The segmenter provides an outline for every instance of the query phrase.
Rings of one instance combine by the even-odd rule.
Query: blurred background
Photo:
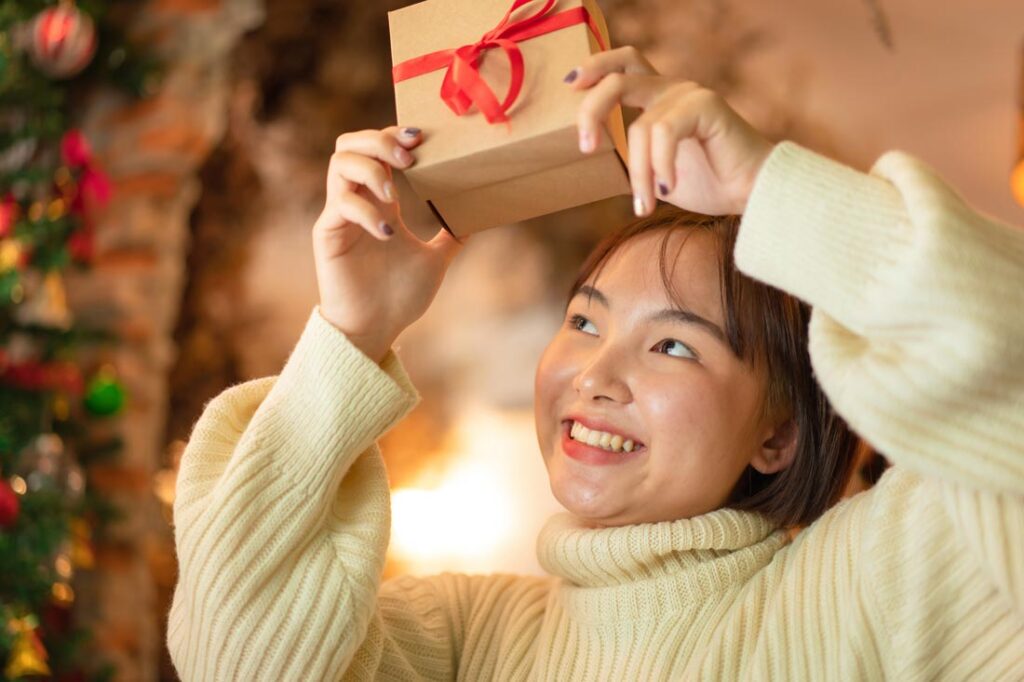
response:
[[[170,511],[180,453],[205,403],[229,385],[278,372],[317,301],[309,231],[323,205],[325,171],[336,137],[344,131],[388,126],[395,120],[386,11],[412,3],[341,0],[172,0],[67,2],[0,0],[0,490],[0,670],[6,678],[176,680],[162,641],[176,572]],[[636,44],[659,69],[718,89],[745,115],[776,139],[792,139],[863,169],[888,149],[904,149],[931,164],[974,205],[1008,222],[1024,225],[1024,5],[1016,0],[937,3],[921,0],[786,0],[766,4],[733,0],[601,0],[615,45]],[[546,518],[556,510],[533,433],[532,386],[534,363],[560,321],[567,287],[592,244],[631,215],[628,198],[619,198],[479,234],[458,258],[432,310],[399,340],[398,349],[424,400],[382,443],[393,487],[393,535],[386,575],[442,571],[537,573],[533,538]],[[438,226],[408,188],[400,185],[406,221],[426,237]]]

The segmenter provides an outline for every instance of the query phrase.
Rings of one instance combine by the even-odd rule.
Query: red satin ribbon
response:
[[[441,98],[456,115],[465,115],[475,103],[489,123],[508,122],[507,113],[520,93],[524,77],[524,64],[518,42],[577,24],[586,23],[603,51],[606,47],[594,20],[583,6],[548,15],[557,0],[548,0],[534,13],[520,20],[511,21],[510,17],[517,9],[536,0],[515,0],[502,20],[476,42],[458,48],[441,50],[407,60],[393,67],[393,79],[395,83],[447,67],[440,91]],[[511,72],[508,91],[503,101],[499,102],[496,95],[480,74],[478,68],[484,53],[492,48],[501,48],[509,58]]]

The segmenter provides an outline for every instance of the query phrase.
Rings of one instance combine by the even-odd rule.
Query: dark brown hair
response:
[[[583,284],[597,277],[611,255],[629,240],[646,233],[664,231],[658,267],[669,297],[678,304],[679,297],[672,284],[672,270],[679,254],[668,254],[672,232],[702,230],[714,235],[717,244],[725,330],[729,345],[736,356],[752,366],[764,368],[768,386],[763,407],[766,415],[791,415],[797,426],[797,450],[792,464],[784,470],[766,476],[749,465],[733,489],[727,507],[759,512],[783,526],[801,526],[811,523],[840,498],[855,466],[858,438],[834,411],[814,377],[808,352],[807,333],[810,311],[806,304],[780,290],[746,276],[735,267],[733,256],[740,220],[738,216],[706,216],[664,206],[647,218],[636,220],[605,238],[588,256],[570,292],[570,301]]]

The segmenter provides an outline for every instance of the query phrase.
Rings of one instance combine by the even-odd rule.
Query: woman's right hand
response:
[[[367,130],[340,135],[329,165],[325,207],[313,227],[313,241],[321,315],[375,362],[380,362],[399,334],[426,311],[438,291],[449,263],[462,246],[444,229],[426,243],[410,232],[402,220],[391,168],[405,169],[415,162],[410,150],[422,143],[422,133],[417,129],[392,127],[382,130]]]

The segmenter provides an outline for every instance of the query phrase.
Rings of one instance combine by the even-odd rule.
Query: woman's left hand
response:
[[[694,83],[659,74],[634,47],[624,47],[593,55],[565,78],[570,87],[588,91],[579,109],[578,120],[581,151],[588,152],[595,150],[606,118],[616,104],[641,108],[643,112],[630,126],[628,131],[629,171],[637,216],[647,215],[654,209],[656,197],[688,210],[711,215],[743,213],[756,176],[774,145],[727,105],[721,96]]]

